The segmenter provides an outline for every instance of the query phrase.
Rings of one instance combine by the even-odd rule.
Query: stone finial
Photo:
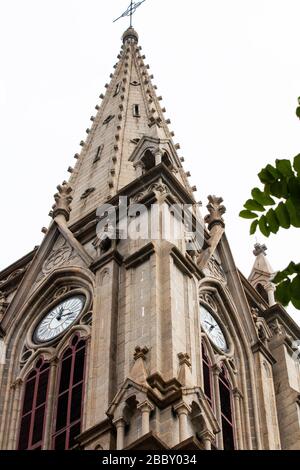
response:
[[[262,245],[258,243],[256,243],[254,247],[254,249],[253,253],[256,257],[262,254],[265,256],[266,256],[267,246],[264,244]]]
[[[138,43],[139,36],[138,35],[136,31],[131,27],[129,27],[124,33],[122,37],[124,45],[128,40],[130,40],[134,42]]]
[[[226,209],[224,205],[222,205],[223,201],[223,198],[209,195],[211,196],[208,196],[209,203],[207,206],[209,213],[210,214],[205,217],[205,221],[208,225],[209,231],[215,225],[221,225],[222,227],[226,227],[225,226],[224,220],[222,216],[226,213]]]
[[[71,209],[70,205],[73,199],[71,195],[72,189],[70,185],[65,181],[64,181],[62,185],[57,186],[58,191],[59,192],[54,195],[55,203],[52,208],[53,209],[52,216],[54,220],[57,216],[62,215],[68,222],[71,210]]]
[[[141,359],[146,360],[146,356],[149,351],[150,350],[146,347],[142,348],[139,346],[138,346],[135,348],[134,359],[136,362],[139,358],[143,358]]]
[[[7,300],[5,294],[2,292],[0,292],[0,320],[1,320],[8,306]]]
[[[179,364],[180,366],[184,365],[188,365],[186,366],[191,367],[191,363],[189,354],[185,353],[180,353],[178,354]]]

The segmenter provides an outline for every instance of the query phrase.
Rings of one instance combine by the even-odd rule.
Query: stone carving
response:
[[[163,183],[157,182],[148,187],[145,191],[139,193],[134,196],[130,199],[131,204],[135,204],[138,203],[149,194],[154,192],[156,194],[162,196],[169,194],[170,194],[170,191],[168,187]]]
[[[57,299],[62,296],[66,294],[70,291],[70,287],[68,286],[63,286],[65,287],[61,287],[56,290],[54,294],[53,299]]]
[[[258,308],[252,308],[251,310],[253,321],[254,319],[255,327],[259,338],[265,345],[269,340],[264,323],[263,324],[263,319],[259,317],[259,312]]]
[[[8,306],[8,305],[5,294],[1,292],[0,293],[0,322],[3,317],[5,313]]]
[[[274,334],[274,335],[278,336],[285,335],[285,331],[283,327],[279,322],[277,319],[269,325],[270,328]]]
[[[71,210],[71,209],[70,205],[73,199],[71,195],[72,189],[70,185],[65,181],[64,181],[62,185],[57,186],[58,191],[59,192],[54,195],[55,203],[52,208],[52,216],[54,220],[58,215],[63,215],[68,222]]]
[[[24,274],[27,268],[21,268],[16,270],[12,273],[5,279],[1,281],[0,282],[0,286],[13,279],[22,274]]]
[[[205,271],[209,276],[214,278],[224,283],[228,282],[227,281],[226,276],[223,269],[219,263],[218,263],[214,257],[211,257],[206,266]]]
[[[208,225],[208,229],[211,230],[214,225],[220,225],[225,228],[225,225],[224,220],[222,216],[226,213],[226,209],[224,205],[222,205],[223,201],[223,198],[209,195],[211,196],[208,196],[209,203],[207,206],[209,213],[205,218],[205,221]]]
[[[72,257],[73,253],[73,250],[68,243],[64,240],[63,244],[58,246],[51,254],[48,258],[44,263],[42,269],[43,274],[46,275],[53,271],[55,269],[69,261]]]
[[[216,312],[218,311],[216,302],[215,301],[210,293],[204,292],[200,292],[199,297],[200,301],[204,301],[205,302]]]

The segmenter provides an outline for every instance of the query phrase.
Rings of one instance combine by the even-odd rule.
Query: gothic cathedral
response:
[[[281,306],[275,303],[271,268],[267,259],[265,246],[255,245],[255,265],[248,281],[236,267],[226,236],[222,199],[210,195],[207,216],[202,217],[181,158],[166,119],[138,42],[138,33],[131,27],[123,34],[123,43],[114,72],[94,116],[73,168],[69,168],[70,178],[59,186],[51,213],[52,221],[40,245],[0,273],[0,448],[4,450],[73,449],[104,450],[287,449],[300,449],[300,371],[294,347],[300,336],[300,329]],[[156,234],[145,237],[124,236],[124,213],[121,209],[120,200],[138,232],[150,220],[155,222]],[[181,237],[160,236],[166,211],[175,205],[178,213],[172,216]],[[117,229],[114,237],[107,222],[102,232],[98,229],[111,207],[115,209]],[[194,232],[188,230],[180,217],[181,207],[189,207]],[[99,207],[107,207],[107,211],[99,214]]]

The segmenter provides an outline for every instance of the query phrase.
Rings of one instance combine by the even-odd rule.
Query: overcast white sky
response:
[[[238,218],[238,213],[257,181],[256,175],[262,167],[278,158],[291,158],[300,152],[300,123],[295,114],[300,88],[300,50],[299,30],[300,0],[147,0],[139,9],[134,18],[134,25],[140,36],[140,42],[171,120],[176,139],[181,145],[181,155],[186,158],[185,168],[192,173],[191,182],[198,186],[198,199],[206,203],[208,193],[224,197],[226,208],[227,233],[237,265],[248,276],[254,260],[252,253],[255,238],[249,236],[249,223]],[[121,35],[128,25],[127,19],[112,23],[128,6],[130,0],[0,0],[0,89],[1,175],[0,196],[1,220],[0,270],[10,264],[41,242],[40,227],[49,225],[48,213],[51,207],[56,186],[68,177],[67,168],[74,163],[73,156],[78,150],[98,98],[108,80],[121,45]],[[285,268],[290,260],[300,261],[299,230],[289,230],[267,240],[269,259],[275,270]]]

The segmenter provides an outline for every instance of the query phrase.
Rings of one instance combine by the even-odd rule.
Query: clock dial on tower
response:
[[[221,327],[217,321],[205,307],[201,306],[200,305],[201,324],[203,329],[210,339],[213,344],[218,348],[224,352],[228,352],[228,347],[227,342],[223,333]]]
[[[76,295],[61,302],[46,314],[38,325],[35,330],[33,338],[36,343],[45,343],[53,340],[59,336],[71,326],[79,317],[85,305],[85,297],[81,295]]]

